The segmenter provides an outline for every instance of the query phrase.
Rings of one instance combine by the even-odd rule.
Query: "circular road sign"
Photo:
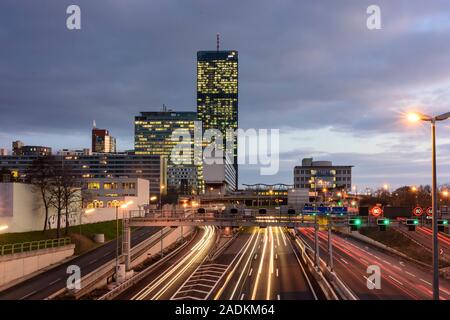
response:
[[[383,211],[381,207],[375,206],[377,207],[373,207],[370,212],[374,217],[377,217],[383,214]]]
[[[413,214],[416,216],[421,216],[423,213],[423,208],[419,206],[415,207],[413,210]]]
[[[432,216],[432,207],[428,207],[426,210],[426,214],[429,216]]]

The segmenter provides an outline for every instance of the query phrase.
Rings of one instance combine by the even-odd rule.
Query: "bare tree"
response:
[[[75,200],[76,196],[76,178],[71,168],[64,165],[64,162],[55,161],[53,164],[53,176],[51,180],[51,184],[49,190],[51,197],[51,204],[55,209],[57,213],[57,237],[60,238],[61,222],[61,218],[63,214],[65,214],[66,220],[66,235],[68,231],[70,207]]]
[[[72,211],[74,205],[78,203],[82,204],[83,199],[81,195],[80,188],[78,188],[77,181],[71,167],[64,167],[64,176],[62,182],[63,187],[62,192],[64,208],[66,221],[65,226],[65,235],[67,236],[70,223],[69,215]]]
[[[52,181],[54,174],[54,159],[50,156],[36,159],[29,168],[26,173],[26,182],[33,184],[33,192],[39,193],[45,210],[44,224],[43,231],[44,233],[46,230],[48,225],[48,221],[49,209],[51,205],[52,201],[52,194],[51,190]]]

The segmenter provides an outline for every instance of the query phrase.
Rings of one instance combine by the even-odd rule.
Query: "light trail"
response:
[[[259,283],[259,279],[261,275],[264,259],[265,254],[267,247],[268,238],[267,233],[267,229],[266,227],[264,234],[264,242],[263,251],[261,257],[259,266],[255,282],[254,289],[252,293],[251,300],[255,300]]]
[[[274,258],[274,243],[273,232],[272,227],[269,227],[269,232],[270,238],[269,240],[271,248],[270,253],[269,271],[268,278],[267,288],[266,295],[266,300],[270,300],[271,290],[271,282],[274,270],[274,262],[273,264]]]
[[[244,248],[241,255],[239,259],[236,263],[234,267],[227,277],[224,283],[220,289],[217,293],[214,298],[214,300],[218,300],[222,294],[227,285],[228,284],[239,265],[248,249],[251,244],[251,242],[257,234],[258,233],[254,231],[249,239],[244,246]],[[255,247],[258,241],[259,235],[259,234],[258,235],[255,241]],[[251,259],[252,254],[248,255]],[[232,298],[229,299],[232,300]]]
[[[165,284],[163,288],[156,293],[151,299],[158,299],[163,293],[167,291],[172,284],[179,279],[182,275],[202,254],[205,249],[208,245],[208,241],[214,236],[215,232],[214,228],[209,226],[204,228],[205,232],[199,242],[192,248],[188,254],[176,262],[171,269],[167,272],[161,275],[154,280],[139,292],[130,299],[133,300],[142,300],[149,296],[151,292],[157,289],[160,285]],[[182,267],[186,263],[187,263],[182,269],[177,272],[178,269]],[[171,278],[168,283],[164,283],[170,278]],[[201,242],[201,247],[197,245]]]
[[[242,279],[244,274],[244,272],[247,268],[252,259],[253,253],[255,250],[258,243],[259,238],[260,234],[259,229],[255,229],[254,234],[256,237],[254,244],[246,261],[239,278],[233,290],[229,300],[233,300],[235,294],[240,285]],[[233,271],[233,273],[234,273],[240,263],[240,261],[236,264],[236,265]],[[240,260],[244,257],[247,250],[242,254],[242,255]],[[230,274],[230,279],[232,275],[233,274]],[[253,268],[251,271],[252,272]]]

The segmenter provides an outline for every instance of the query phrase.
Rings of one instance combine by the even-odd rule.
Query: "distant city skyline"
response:
[[[196,111],[196,51],[215,50],[217,33],[221,33],[221,49],[239,51],[239,125],[243,128],[279,128],[281,136],[280,173],[275,176],[260,176],[258,168],[248,165],[239,166],[239,183],[276,182],[293,184],[292,170],[305,156],[342,165],[353,165],[353,184],[363,187],[397,186],[430,183],[430,134],[428,126],[407,124],[402,119],[406,111],[415,108],[431,114],[449,111],[450,55],[450,3],[422,1],[411,3],[379,1],[383,16],[383,29],[371,31],[366,28],[366,8],[372,1],[313,2],[291,2],[282,7],[271,1],[234,1],[223,3],[182,3],[175,1],[130,2],[112,1],[103,3],[109,10],[102,10],[101,2],[78,1],[83,15],[82,30],[69,32],[64,25],[66,3],[47,1],[22,7],[17,1],[4,0],[0,6],[9,8],[0,12],[0,40],[10,48],[0,52],[0,89],[0,148],[11,149],[12,140],[21,140],[28,145],[41,145],[59,149],[78,149],[90,147],[92,120],[116,137],[119,151],[134,148],[134,116],[140,112],[160,110],[163,104],[177,111]],[[450,182],[450,125],[438,126],[438,183]]]

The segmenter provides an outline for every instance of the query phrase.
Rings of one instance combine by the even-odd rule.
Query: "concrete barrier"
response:
[[[60,262],[74,254],[75,245],[73,244],[63,246],[43,249],[12,254],[0,256],[0,286],[6,286],[7,284],[54,264]]]
[[[319,270],[316,270],[313,259],[314,255],[313,251],[303,240],[303,239],[297,236],[295,243],[301,248],[302,252],[302,258],[307,265],[310,271],[315,277],[325,294],[334,300],[338,300],[338,296],[344,300],[358,300],[358,298],[345,284],[339,277],[337,274],[331,271],[325,261],[321,258],[319,258]]]
[[[81,282],[81,289],[68,292],[66,288],[62,289],[48,297],[47,299],[53,299],[64,294],[67,294],[71,297],[77,299],[87,294],[95,289],[100,288],[107,285],[107,280],[113,276],[115,271],[115,259],[114,259],[88,274],[82,277]],[[157,232],[149,238],[143,241],[131,249],[131,268],[132,268],[141,263],[152,255],[159,254],[161,250],[160,239],[161,232]],[[175,229],[169,228],[164,228],[163,231],[164,238],[163,243],[163,249],[171,245],[180,239],[181,232],[179,228]],[[185,231],[184,235],[188,236],[188,233],[192,232],[193,228],[191,227],[186,231],[187,227],[183,227]],[[123,254],[119,258],[119,262],[123,264]]]

